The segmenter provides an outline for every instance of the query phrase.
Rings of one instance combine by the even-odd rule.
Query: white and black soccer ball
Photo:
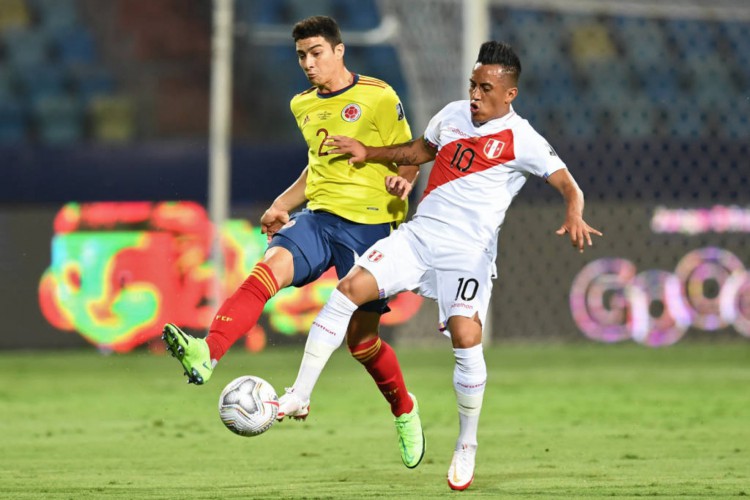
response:
[[[279,407],[278,397],[272,385],[260,377],[247,375],[235,379],[228,384],[221,393],[219,400],[219,414],[222,421],[228,429],[239,435],[246,436],[256,436],[268,430],[276,420]]]

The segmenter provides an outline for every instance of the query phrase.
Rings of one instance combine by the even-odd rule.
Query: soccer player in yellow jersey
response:
[[[402,105],[395,91],[382,80],[349,72],[344,63],[344,46],[337,23],[331,17],[315,16],[297,22],[292,31],[299,63],[313,87],[295,96],[291,102],[291,109],[308,146],[308,163],[297,180],[278,196],[261,218],[262,231],[269,237],[269,246],[264,256],[238,290],[221,305],[205,339],[191,337],[172,324],[165,325],[163,338],[170,352],[181,362],[190,382],[200,385],[208,381],[215,366],[231,345],[255,325],[266,303],[279,289],[289,286],[302,286],[314,281],[333,265],[341,279],[348,272],[359,255],[403,221],[407,212],[407,197],[418,172],[418,166],[398,166],[391,162],[369,162],[352,166],[346,156],[330,154],[325,144],[330,136],[344,135],[356,137],[364,143],[383,146],[410,141],[411,134]],[[388,309],[385,298],[362,305],[353,315],[347,331],[347,344],[353,356],[364,365],[389,403],[395,419],[402,460],[408,468],[416,467],[423,458],[425,446],[416,399],[407,391],[395,351],[377,335],[380,315]],[[308,416],[310,394],[326,360],[339,344],[309,337],[305,347],[305,373],[300,373],[297,379],[309,381],[308,385],[298,384],[280,398],[278,418],[304,419]],[[306,202],[306,208],[289,215]]]
[[[328,93],[322,93],[315,87],[295,96],[291,102],[291,109],[309,147],[305,194],[308,210],[331,212],[353,222],[364,224],[398,223],[404,220],[407,208],[406,201],[389,193],[385,188],[384,178],[395,175],[394,165],[371,162],[365,167],[354,170],[345,165],[340,155],[329,155],[324,144],[329,136],[337,135],[345,130],[359,137],[367,137],[381,144],[388,145],[411,136],[400,102],[394,90],[383,81],[362,75],[348,73],[344,75],[344,88]],[[315,53],[321,50],[319,45],[307,46],[307,39],[299,45],[309,52],[302,57],[315,57]],[[317,74],[310,72],[309,77],[314,82]]]

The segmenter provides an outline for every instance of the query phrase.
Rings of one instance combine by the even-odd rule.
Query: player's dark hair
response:
[[[323,37],[333,48],[342,42],[341,34],[338,24],[333,18],[326,16],[312,16],[298,22],[293,26],[292,35],[295,42],[300,40],[318,36]]]
[[[503,42],[491,41],[487,41],[481,45],[476,63],[487,64],[493,64],[500,65],[503,69],[503,73],[511,75],[515,82],[517,83],[521,73],[521,66],[520,59],[509,44]]]

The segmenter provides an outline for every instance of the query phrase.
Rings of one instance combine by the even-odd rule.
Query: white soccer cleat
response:
[[[279,407],[276,419],[281,422],[286,417],[292,418],[296,420],[305,420],[309,414],[310,408],[310,404],[309,400],[305,402],[301,400],[297,394],[295,394],[293,388],[285,388],[286,393],[279,398]]]
[[[465,490],[470,486],[474,478],[475,461],[477,446],[463,444],[460,449],[454,452],[447,478],[450,488],[454,490]]]

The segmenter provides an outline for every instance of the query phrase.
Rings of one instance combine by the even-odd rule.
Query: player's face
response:
[[[321,36],[316,36],[296,41],[296,50],[300,66],[304,72],[311,84],[317,87],[323,87],[334,78],[343,66],[343,60],[344,48],[343,44],[339,44],[334,47]]]
[[[510,104],[517,94],[518,90],[511,76],[503,73],[502,66],[494,64],[485,65],[477,63],[472,72],[469,91],[470,101],[470,110],[473,122],[482,123],[503,116],[509,112]]]

